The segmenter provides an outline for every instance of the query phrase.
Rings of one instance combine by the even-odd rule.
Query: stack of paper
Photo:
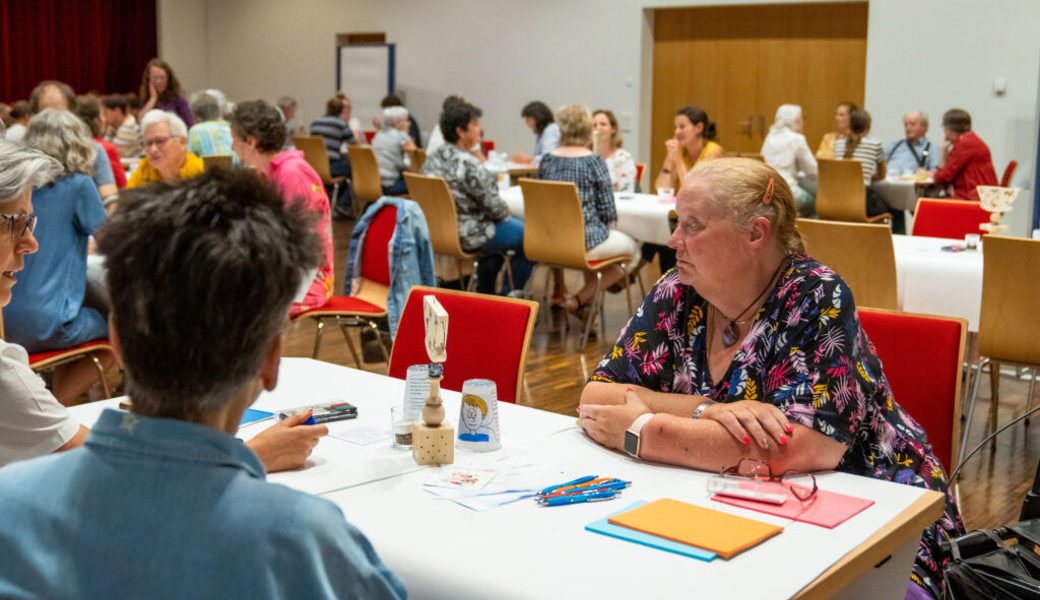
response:
[[[473,510],[483,511],[535,496],[544,487],[565,478],[565,473],[557,467],[549,467],[521,456],[492,458],[486,460],[476,457],[433,470],[430,477],[422,486],[425,491]]]

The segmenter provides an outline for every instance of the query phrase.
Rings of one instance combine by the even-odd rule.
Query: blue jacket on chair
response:
[[[423,214],[418,204],[410,200],[398,197],[384,196],[368,208],[353,229],[349,248],[344,288],[344,292],[349,295],[355,295],[361,282],[361,261],[365,235],[372,220],[381,208],[389,203],[397,208],[396,226],[391,242],[391,252],[389,257],[390,283],[387,305],[387,310],[391,336],[395,335],[400,315],[410,289],[415,285],[436,286],[432,248],[429,231]]]

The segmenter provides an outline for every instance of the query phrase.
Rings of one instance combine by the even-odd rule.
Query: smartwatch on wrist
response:
[[[699,418],[702,412],[709,406],[718,403],[712,400],[707,400],[696,407],[692,414],[692,418],[695,419]]]
[[[638,459],[641,446],[641,430],[653,417],[655,413],[644,413],[636,418],[625,433],[624,442],[624,450],[631,456]]]

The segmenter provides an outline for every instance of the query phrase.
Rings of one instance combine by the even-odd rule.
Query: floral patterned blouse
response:
[[[630,153],[623,149],[619,148],[605,160],[614,192],[635,192],[637,170],[635,161]]]
[[[789,419],[843,443],[848,448],[836,470],[936,490],[946,494],[945,514],[924,532],[917,555],[917,566],[940,586],[942,566],[933,557],[943,536],[963,534],[963,526],[952,493],[948,490],[942,465],[932,452],[923,429],[894,400],[879,359],[860,324],[849,288],[831,269],[804,255],[793,258],[761,309],[723,377],[716,383],[712,382],[705,350],[707,303],[692,287],[681,284],[674,269],[662,276],[620,334],[618,341],[599,364],[589,381],[632,383],[663,392],[701,395],[720,402],[756,400],[775,404]]]

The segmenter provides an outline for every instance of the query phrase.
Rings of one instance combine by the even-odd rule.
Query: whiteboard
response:
[[[338,46],[337,51],[337,72],[336,87],[350,98],[352,105],[352,117],[359,120],[362,130],[373,130],[372,119],[381,115],[380,103],[384,96],[393,93],[395,85],[394,68],[394,44],[367,44],[361,45]]]

